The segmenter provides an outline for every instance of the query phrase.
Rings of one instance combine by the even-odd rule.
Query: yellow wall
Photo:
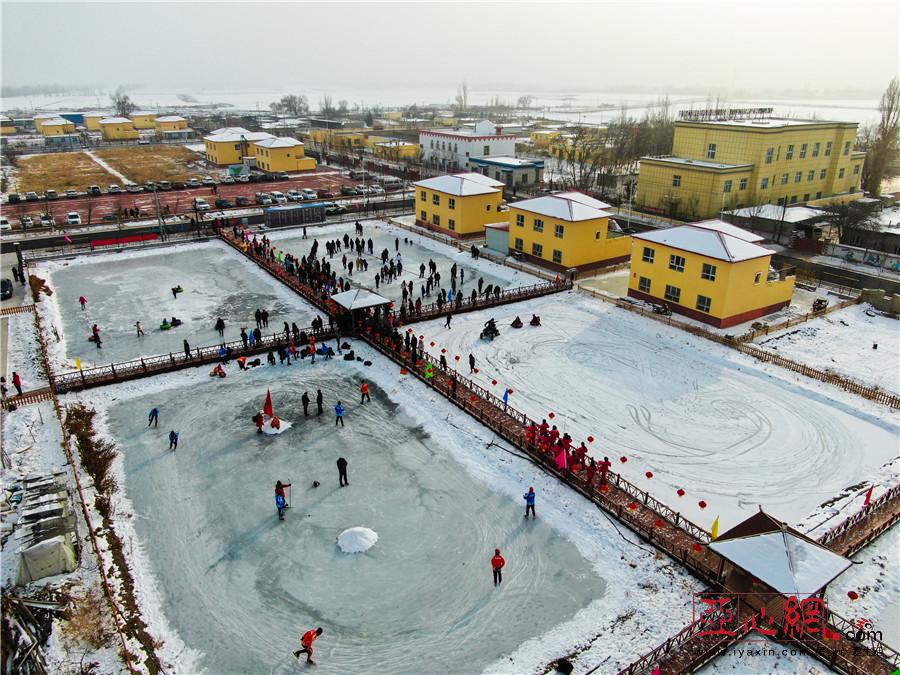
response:
[[[187,120],[180,121],[155,122],[155,126],[156,130],[161,132],[166,131],[186,130],[188,127]]]
[[[100,122],[106,115],[96,115],[94,116],[84,116],[84,125],[86,129],[93,131],[99,131],[101,128]]]
[[[76,128],[74,123],[69,122],[64,125],[55,125],[47,126],[42,124],[40,128],[43,137],[56,136],[75,133]]]
[[[531,132],[530,137],[533,142],[535,147],[545,149],[549,148],[551,142],[560,137],[561,132],[557,130],[536,130]]]
[[[156,114],[144,114],[146,115],[136,114],[131,117],[132,122],[135,129],[153,129],[155,125]]]
[[[676,122],[672,156],[728,164],[752,164],[749,174],[739,173],[731,193],[723,193],[724,182],[735,170],[693,168],[642,159],[635,202],[639,205],[668,211],[673,197],[680,206],[677,215],[700,218],[716,215],[722,207],[724,194],[726,208],[731,204],[736,207],[770,203],[802,203],[856,191],[860,184],[863,153],[855,153],[856,123],[826,122],[784,127],[747,127],[709,123]],[[736,181],[740,177],[748,177],[747,189],[740,192]],[[681,186],[672,185],[675,175],[682,176]],[[684,210],[687,205],[700,205],[696,211]],[[707,174],[730,174],[721,180]],[[715,145],[714,156],[710,157],[710,145]]]
[[[132,140],[139,137],[138,131],[129,123],[116,123],[114,124],[105,124],[101,125],[101,132],[104,140]]]
[[[389,145],[387,146],[374,146],[374,152],[375,156],[387,159],[394,159],[417,158],[420,154],[420,148],[418,144],[412,143],[398,146]]]
[[[225,165],[238,164],[242,163],[243,159],[241,144],[239,141],[216,142],[205,140],[205,153],[209,161],[218,165]],[[252,144],[246,148],[249,157],[253,154]]]
[[[609,231],[609,217],[574,222],[564,221],[520,209],[511,203],[509,210],[509,241],[511,250],[519,250],[528,255],[553,265],[559,265],[564,268],[598,266],[604,263],[612,263],[628,257],[631,245],[631,237]],[[562,238],[556,236],[556,225],[562,225]],[[542,222],[543,232],[536,231],[536,220]],[[539,256],[534,249],[534,244],[542,245],[542,249]],[[561,252],[561,257],[554,261],[554,251]]]
[[[793,294],[794,276],[789,276],[782,280],[767,281],[771,256],[732,263],[663,245],[634,238],[630,265],[629,292],[645,293],[677,310],[696,318],[706,315],[712,319],[711,323],[725,327],[761,316],[760,310],[789,303]],[[670,255],[678,255],[685,258],[684,271],[669,269]],[[678,303],[664,297],[667,284],[680,289],[680,299]],[[709,280],[702,277],[704,263],[715,266],[715,280]],[[711,299],[709,311],[705,312],[697,308],[699,294]],[[644,247],[654,250],[653,263],[644,261]],[[650,291],[640,291],[641,276],[650,280]]]
[[[257,166],[264,171],[273,172],[285,171],[290,172],[309,170],[314,170],[316,166],[315,159],[304,156],[304,149],[302,145],[289,148],[266,148],[253,144],[251,147],[257,158]]]
[[[15,134],[17,131],[13,121],[11,120],[3,120],[0,124],[0,134],[4,135],[8,135]]]
[[[423,223],[436,226],[461,236],[483,233],[485,224],[506,221],[508,214],[498,211],[503,197],[501,191],[481,195],[457,196],[417,186],[415,207],[416,219]],[[452,209],[450,200],[454,200]],[[434,203],[435,196],[439,203]]]

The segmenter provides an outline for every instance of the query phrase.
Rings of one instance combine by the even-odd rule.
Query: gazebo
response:
[[[350,290],[336,294],[330,297],[331,301],[344,310],[338,320],[342,330],[346,333],[351,331],[362,315],[367,313],[369,309],[376,308],[376,313],[382,307],[391,305],[390,300],[368,290],[360,288],[355,288]]]

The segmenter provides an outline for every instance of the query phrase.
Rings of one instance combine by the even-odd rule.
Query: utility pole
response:
[[[166,240],[166,233],[165,222],[164,218],[161,213],[161,209],[158,196],[158,189],[154,189],[154,197],[161,240],[164,241]]]

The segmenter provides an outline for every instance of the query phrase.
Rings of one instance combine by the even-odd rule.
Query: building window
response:
[[[676,271],[682,272],[684,271],[685,263],[685,257],[674,254],[670,255],[669,269]]]
[[[440,218],[439,214],[434,214],[433,217],[433,224],[438,225],[440,225]]]
[[[448,198],[448,208],[452,210],[455,209],[455,203],[456,203],[454,198]]]
[[[782,176],[781,180],[781,184],[787,184],[789,180],[789,174],[787,173],[783,173]]]
[[[553,262],[558,264],[562,264],[562,252],[559,250],[554,249],[553,251],[552,258]]]
[[[746,178],[741,178],[739,182],[739,190],[743,191],[747,189],[748,185],[748,179]]]
[[[424,190],[420,192],[420,200],[423,201],[423,202],[427,200],[426,190],[425,192]]]
[[[664,295],[665,299],[676,303],[680,303],[680,297],[681,289],[670,285],[666,285],[666,289]]]
[[[455,220],[453,219],[448,219],[448,229],[452,231],[455,231]]]
[[[524,227],[525,221],[525,219],[523,214],[517,214],[516,217],[516,225],[519,227]]]
[[[638,288],[640,292],[649,293],[651,288],[651,281],[649,278],[641,276],[639,277],[639,281]]]
[[[808,144],[804,143],[801,147],[799,155],[800,159],[802,159],[806,158]]]
[[[769,147],[771,148],[767,148],[766,155],[765,163],[770,165],[773,161],[774,157],[774,147]]]
[[[809,170],[808,174],[807,175],[807,181],[813,181],[815,177],[815,170]]]
[[[844,145],[843,154],[846,157],[849,153],[851,145],[851,141],[847,141]]]
[[[541,244],[533,243],[532,246],[532,255],[536,256],[537,257],[542,257],[542,246]]]
[[[514,244],[515,250],[519,251],[523,251],[524,243],[522,238],[516,238]]]
[[[707,313],[710,311],[711,303],[711,298],[702,295],[698,295],[697,298],[696,309]]]
[[[534,219],[534,221],[533,228],[535,232],[543,232],[544,230],[544,224],[542,220],[540,219]]]
[[[777,205],[780,206],[784,206],[785,204],[785,199],[786,198],[782,197],[777,200]]]
[[[436,194],[432,194],[432,204],[435,205],[440,205],[440,195]]]
[[[798,183],[802,181],[802,171],[798,171],[795,173],[794,182]]]
[[[655,254],[655,250],[649,247],[644,247],[643,252],[642,261],[652,264],[654,261]]]
[[[858,175],[860,172],[860,166],[859,164],[855,164],[853,168],[853,173],[854,175]]]
[[[716,155],[716,144],[712,143],[708,145],[707,158],[710,159],[714,159]]]
[[[831,155],[832,147],[832,142],[830,141],[826,143],[824,155],[826,157]]]
[[[234,149],[239,151],[241,148],[240,144],[235,144]]]
[[[483,155],[486,156],[490,155],[490,146],[488,145],[484,145],[483,148]]]
[[[673,175],[672,184],[672,186],[677,187],[681,186],[681,176],[679,175]]]
[[[706,280],[715,281],[717,268],[715,265],[704,263],[702,269],[701,277]]]
[[[768,188],[769,180],[767,177],[763,177],[761,181],[761,189],[764,190]]]
[[[558,238],[562,239],[564,234],[564,226],[560,224],[556,224],[558,225],[555,225],[555,237]]]
[[[838,177],[840,178],[844,178],[845,174],[845,168],[840,168]]]
[[[822,192],[820,191],[816,193],[815,199],[817,199],[817,200],[822,198]]]
[[[805,193],[803,197],[803,201],[806,202],[808,202],[810,198],[810,193]]]
[[[486,206],[486,211],[491,211],[491,206],[492,205],[488,204]]]
[[[819,155],[820,148],[820,144],[821,143],[817,142],[813,144],[812,157],[818,157]]]
[[[786,154],[786,160],[791,160],[793,159],[794,149],[794,145],[790,143],[787,147]]]
[[[797,201],[797,197],[796,195],[792,195],[790,199],[790,204],[795,204]]]
[[[756,272],[755,275],[754,280],[754,284],[758,285],[759,284],[761,280],[762,272]]]
[[[732,191],[732,187],[733,183],[732,180],[727,180],[724,182],[723,191],[725,193],[729,193]]]
[[[820,179],[825,179],[827,175],[827,169],[821,169],[820,174]]]
[[[427,217],[427,212],[424,210],[422,210],[421,213],[421,218],[420,218],[423,222],[427,222],[428,218]]]

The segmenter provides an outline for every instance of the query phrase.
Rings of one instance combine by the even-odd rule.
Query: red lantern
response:
[[[645,474],[646,478],[651,479],[653,478],[653,472],[651,471],[647,471]]]
[[[695,542],[692,547],[694,552],[701,552],[702,550],[702,546],[699,542]]]
[[[624,464],[625,463],[628,461],[627,457],[623,456],[621,457],[620,458],[620,462]]]
[[[657,519],[654,524],[656,528],[662,528],[664,525],[664,521],[660,519]]]
[[[432,348],[435,347],[435,342],[431,341],[433,342],[430,342],[430,345]]]
[[[407,331],[407,333],[411,333],[413,332],[412,328],[408,328]]]
[[[408,370],[404,367],[401,367],[400,370],[400,374],[402,375],[406,375],[408,374]]]
[[[473,402],[477,402],[479,397],[477,395],[473,394],[470,398],[471,401]]]
[[[473,371],[476,375],[477,374],[479,373],[479,369],[478,368],[474,368]]]
[[[683,497],[685,494],[685,490],[684,490],[680,488],[677,490],[677,494],[679,497]]]
[[[444,348],[442,348],[441,351],[442,354],[445,354],[446,353],[446,349]]]
[[[420,335],[419,338],[420,340],[424,340],[424,335]]]
[[[609,485],[606,483],[605,483],[600,486],[600,490],[603,492],[608,492],[609,490]]]
[[[491,381],[492,385],[496,386],[497,384],[497,380],[493,380]]]
[[[394,303],[392,302],[390,303],[389,304],[389,308],[391,308],[391,310],[394,306]]]
[[[551,412],[548,415],[548,416],[550,419],[554,419],[555,417],[555,413]]]
[[[456,361],[459,361],[461,357],[458,355],[457,355],[454,357]]]
[[[856,601],[859,597],[858,593],[852,590],[847,592],[847,594],[850,599]]]
[[[594,441],[594,437],[592,436],[588,436],[587,439],[588,443],[592,443]]]
[[[402,357],[405,359],[409,357],[409,353],[407,352],[402,352]]]
[[[707,503],[703,500],[698,501],[698,505],[701,509],[705,509],[707,507]]]
[[[628,504],[628,508],[632,510],[636,510],[638,507],[637,503],[632,501]]]
[[[507,389],[507,393],[511,395],[513,394],[513,390],[511,389]]]

